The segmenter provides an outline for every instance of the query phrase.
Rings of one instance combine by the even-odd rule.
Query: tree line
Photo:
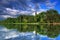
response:
[[[39,33],[39,34],[47,35],[47,36],[52,37],[52,38],[58,36],[60,34],[60,31],[59,30],[60,30],[60,25],[55,25],[55,24],[43,24],[43,23],[60,23],[60,14],[56,10],[51,9],[46,11],[46,12],[41,12],[41,13],[37,14],[35,16],[32,16],[32,15],[21,15],[16,18],[8,18],[6,20],[0,21],[0,24],[4,24],[5,27],[9,28],[9,29],[17,29],[18,31],[20,31],[20,32],[31,32],[35,30],[37,33]],[[26,23],[40,23],[37,25],[30,24],[28,25]],[[13,23],[25,23],[25,24],[22,25],[22,24],[13,24]],[[11,24],[8,24],[8,23],[11,23]],[[6,23],[7,23],[7,24]]]
[[[36,16],[30,15],[21,15],[16,18],[7,18],[6,20],[0,21],[0,23],[60,23],[60,15],[56,10],[52,9],[48,10],[46,12],[42,12],[38,14],[34,15]]]

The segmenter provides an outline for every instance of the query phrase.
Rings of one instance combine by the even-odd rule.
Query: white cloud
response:
[[[56,40],[56,38],[48,38],[48,40]]]
[[[37,15],[38,14],[42,12],[46,12],[48,10],[46,9],[39,9],[41,10],[37,11]],[[35,13],[34,11],[32,15],[35,15]]]
[[[47,37],[47,35],[40,35],[40,37]]]
[[[5,39],[14,38],[19,36],[19,32],[18,32],[11,30],[7,32],[5,38]]]
[[[57,2],[56,1],[54,2],[49,1],[51,0],[47,0],[46,3],[47,8],[52,9],[56,6]]]
[[[7,15],[2,14],[4,15],[0,15],[0,17],[5,18],[5,19],[10,17],[11,18],[16,18],[17,16],[15,15],[24,15],[22,14],[27,15],[35,15],[35,12],[33,8],[32,11],[23,11],[14,9],[8,8],[6,8],[6,13]],[[37,11],[37,14],[43,12],[44,10],[44,12],[48,9],[39,9],[41,10]]]
[[[27,15],[32,15],[34,13],[30,11],[22,11],[14,9],[8,8],[4,8],[7,9],[3,11],[6,11],[2,14],[4,15],[0,15],[0,18],[4,18],[5,19],[10,17],[11,18],[16,18],[18,14],[19,15],[24,15],[22,14]],[[3,14],[6,13],[6,15]]]
[[[6,8],[8,14],[12,15],[16,15],[25,14],[25,15],[29,14],[29,15],[33,12],[29,11],[23,11],[14,9]]]
[[[1,16],[5,18],[12,17],[10,15],[3,15]]]
[[[7,13],[11,15],[16,15],[21,11],[13,9],[9,8],[6,8]]]
[[[42,9],[42,8],[39,10],[41,14],[41,12],[45,12],[49,9]]]
[[[0,26],[0,40],[5,39],[7,39],[17,37],[19,36],[19,32],[17,30],[13,29],[8,29],[4,27]]]
[[[16,18],[16,16],[8,15],[0,15],[0,17],[5,19],[10,17],[11,18]]]
[[[11,15],[19,15],[23,14],[28,15],[35,15],[35,9],[32,8],[31,11],[21,11],[13,9],[7,8],[6,7],[7,12]],[[43,12],[43,11],[46,12],[47,10],[48,9],[43,9],[41,8],[38,12],[37,10],[37,14]]]
[[[4,27],[0,27],[0,31],[6,31],[4,32],[10,31],[8,29]]]

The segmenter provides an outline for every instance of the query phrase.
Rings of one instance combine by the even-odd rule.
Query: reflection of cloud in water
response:
[[[6,31],[4,32],[8,31],[9,31],[9,30],[3,27],[0,27],[0,31]]]
[[[0,27],[0,40],[44,40],[42,39],[47,40],[51,39],[52,38],[48,38],[45,34],[45,36],[38,34],[36,35],[32,32],[24,32],[26,33],[22,32],[21,33],[14,29],[8,29],[1,26]]]

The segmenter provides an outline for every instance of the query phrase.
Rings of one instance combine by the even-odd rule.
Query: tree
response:
[[[41,6],[39,5],[46,2],[46,0],[31,0],[35,7],[34,6],[35,14],[36,15],[37,15],[37,12],[41,9],[39,7]],[[37,23],[37,19],[35,15],[34,21],[35,20]]]
[[[58,18],[59,15],[57,11],[52,9],[51,9],[46,12],[47,20],[51,21],[49,22],[52,23],[58,21],[59,17]]]

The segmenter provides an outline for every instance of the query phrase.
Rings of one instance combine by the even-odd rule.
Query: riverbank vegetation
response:
[[[2,24],[7,24],[11,23],[9,24],[18,23],[60,23],[60,14],[55,10],[52,9],[48,10],[46,12],[42,12],[38,14],[34,15],[36,16],[30,15],[21,15],[16,18],[7,18],[6,20],[0,21],[0,24],[4,23]]]
[[[2,24],[9,29],[16,29],[21,32],[31,32],[35,31],[40,34],[46,35],[53,38],[59,35],[60,33],[59,29],[60,31],[60,14],[55,10],[51,9],[49,10],[45,11],[47,12],[42,12],[38,14],[34,15],[36,16],[30,15],[21,15],[16,18],[7,18],[6,20],[0,21],[1,26]]]

